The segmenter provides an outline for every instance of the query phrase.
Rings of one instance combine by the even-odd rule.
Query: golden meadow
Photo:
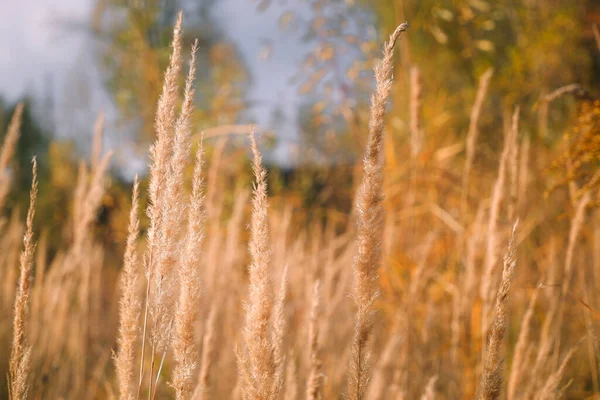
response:
[[[529,104],[511,104],[494,130],[494,145],[483,144],[479,127],[497,71],[491,68],[481,71],[468,109],[468,129],[451,143],[429,138],[422,122],[433,117],[423,93],[429,83],[418,67],[398,68],[395,50],[412,31],[407,23],[400,23],[379,49],[374,64],[375,86],[362,139],[362,158],[352,169],[351,212],[319,212],[299,206],[282,195],[269,196],[269,178],[259,150],[261,138],[253,127],[244,133],[251,156],[247,163],[231,165],[208,138],[193,138],[197,41],[189,48],[183,45],[181,13],[173,30],[170,58],[155,111],[148,179],[132,183],[130,204],[120,204],[119,217],[128,230],[118,257],[110,256],[105,239],[99,232],[99,213],[110,187],[108,168],[113,153],[102,153],[102,120],[96,123],[90,159],[79,162],[64,233],[35,228],[37,187],[44,184],[33,159],[31,191],[25,219],[15,207],[6,213],[12,179],[5,174],[0,181],[0,206],[6,211],[0,227],[1,355],[5,393],[12,399],[300,399],[508,399],[599,398],[598,341],[600,270],[600,228],[598,217],[600,105],[577,84],[556,88]],[[561,100],[574,103],[564,137],[552,145],[533,138],[520,124],[522,113],[538,115],[541,121]],[[20,135],[23,105],[15,108],[0,151],[0,171],[10,167]],[[391,138],[389,102],[403,96],[409,118],[404,139]],[[251,164],[252,182],[234,176]],[[58,249],[49,250],[50,236],[64,237]],[[395,78],[409,84],[396,86]]]

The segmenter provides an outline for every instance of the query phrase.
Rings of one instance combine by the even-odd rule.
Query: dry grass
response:
[[[352,343],[351,372],[349,379],[349,396],[357,400],[363,398],[369,379],[369,356],[367,346],[373,330],[373,305],[377,295],[377,271],[381,262],[381,246],[384,220],[383,195],[383,133],[385,109],[392,86],[392,61],[394,45],[402,33],[408,29],[408,24],[404,23],[397,28],[384,47],[383,59],[375,68],[376,91],[372,98],[370,128],[364,160],[363,178],[357,201],[357,254],[353,266],[354,272],[353,297],[357,308],[356,312],[354,334]]]
[[[133,187],[132,202],[129,220],[127,241],[120,284],[121,292],[119,307],[119,319],[120,323],[118,343],[119,347],[115,362],[119,384],[120,399],[134,399],[137,391],[134,382],[136,350],[139,332],[141,302],[138,298],[137,287],[138,279],[141,271],[138,271],[139,258],[136,247],[139,231],[139,218],[138,214],[139,200],[139,183],[136,175]]]
[[[200,286],[201,274],[198,267],[204,236],[203,228],[204,220],[204,195],[202,191],[202,147],[198,151],[193,176],[192,192],[188,209],[188,230],[185,239],[184,251],[178,271],[179,287],[179,297],[175,308],[173,345],[174,353],[177,364],[174,372],[173,385],[176,390],[176,399],[186,399],[190,397],[194,386],[192,381],[196,374],[198,354],[198,348],[195,338],[194,329],[198,316],[198,306],[200,299]],[[193,84],[195,76],[195,56],[198,44],[196,40],[193,47],[181,116],[176,129],[177,142],[186,142],[190,131],[189,125],[194,95]],[[185,165],[185,160],[178,160],[176,163]],[[179,173],[183,176],[183,167]],[[181,156],[185,157],[185,151]]]
[[[502,388],[501,358],[500,349],[501,343],[506,331],[506,327],[507,305],[509,292],[517,261],[515,246],[515,239],[518,222],[514,225],[513,230],[504,259],[502,277],[496,301],[496,313],[494,321],[492,325],[488,341],[488,349],[482,377],[481,387],[480,400],[494,400],[499,398]]]
[[[37,176],[37,163],[34,157],[33,162],[33,177],[30,195],[30,203],[26,223],[26,230],[23,242],[23,248],[19,260],[20,274],[14,307],[13,334],[10,361],[10,379],[9,394],[11,399],[27,399],[31,365],[31,348],[28,343],[27,336],[27,319],[30,305],[31,285],[31,279],[35,245],[33,241],[33,222],[38,187]]]
[[[270,265],[271,250],[269,242],[267,190],[266,174],[253,132],[250,136],[252,152],[254,157],[253,164],[253,170],[256,180],[253,193],[249,248],[251,260],[248,270],[249,276],[249,300],[246,311],[246,323],[244,331],[246,354],[239,357],[243,380],[242,395],[243,399],[276,399],[282,386],[280,370],[284,367],[281,358],[277,356],[281,330],[274,327],[278,324],[272,324],[274,313],[274,298],[272,276]]]
[[[16,212],[0,226],[0,278],[3,283],[0,337],[12,353],[0,355],[8,363],[10,398],[163,399],[334,399],[344,395],[353,399],[542,399],[598,395],[596,346],[600,277],[588,260],[600,265],[598,232],[590,233],[588,220],[600,218],[588,210],[597,194],[592,187],[572,185],[571,191],[544,199],[533,181],[539,177],[538,158],[548,154],[534,139],[520,138],[518,110],[505,134],[504,147],[487,169],[477,163],[477,125],[493,72],[483,73],[472,111],[465,156],[439,160],[427,149],[422,99],[428,82],[413,69],[411,122],[403,150],[413,178],[387,182],[383,148],[386,105],[392,87],[393,45],[409,25],[401,23],[384,47],[383,57],[375,69],[376,82],[361,180],[357,185],[355,224],[328,218],[322,223],[303,224],[310,212],[268,197],[267,176],[254,132],[250,134],[254,183],[251,194],[228,162],[226,140],[219,141],[208,159],[200,142],[189,178],[186,173],[190,162],[196,43],[192,49],[185,88],[178,87],[182,58],[182,18],[180,14],[174,32],[172,53],[156,115],[156,140],[150,151],[147,230],[139,217],[142,184],[135,180],[122,268],[119,279],[106,249],[95,236],[96,219],[104,192],[110,153],[102,156],[102,118],[97,121],[90,164],[81,161],[70,221],[65,228],[65,245],[55,254],[49,254],[43,234],[36,250],[32,241],[37,181],[35,163],[30,206],[24,225]],[[0,153],[0,169],[7,170],[19,136],[22,107],[17,107]],[[11,181],[3,174],[0,181],[0,209],[4,204]],[[584,358],[577,350],[583,330],[588,333],[588,351]],[[509,244],[500,273],[497,251],[504,243]],[[570,224],[557,217],[554,208],[570,216]],[[426,159],[432,166],[418,164],[415,159]],[[520,220],[518,236],[512,218]]]
[[[309,356],[310,370],[307,385],[307,393],[306,398],[310,400],[318,400],[322,398],[323,379],[322,368],[321,351],[319,325],[319,310],[320,306],[319,302],[320,292],[320,283],[318,280],[314,285],[312,297],[312,305],[310,315],[309,336],[308,347],[310,352]]]
[[[23,111],[23,104],[21,103],[17,105],[13,114],[0,151],[0,171],[2,171],[2,176],[0,182],[0,208],[4,207],[10,188],[10,180],[8,176],[6,176],[7,167],[15,152],[17,143],[20,136],[20,129]]]

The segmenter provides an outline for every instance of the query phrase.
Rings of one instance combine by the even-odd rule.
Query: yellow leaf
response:
[[[316,31],[317,31],[321,28],[326,24],[327,20],[325,17],[321,16],[319,16],[314,19],[311,25],[311,28]]]
[[[319,113],[323,111],[326,108],[327,104],[325,100],[320,100],[313,105],[312,109],[313,113]]]
[[[333,45],[329,44],[326,45],[321,47],[318,52],[317,55],[318,58],[323,61],[327,61],[332,59],[335,53]]]
[[[494,45],[491,41],[485,40],[480,40],[476,42],[476,46],[480,49],[487,52],[492,52],[494,49]]]
[[[295,13],[291,11],[286,12],[280,16],[279,21],[280,27],[284,30],[288,30],[296,18]]]

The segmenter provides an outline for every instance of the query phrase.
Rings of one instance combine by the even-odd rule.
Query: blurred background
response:
[[[532,109],[535,102],[556,88],[576,82],[592,97],[600,76],[600,54],[592,26],[600,20],[600,1],[587,0],[495,0],[375,0],[195,0],[27,0],[5,3],[0,14],[0,132],[4,132],[16,102],[25,101],[25,121],[15,169],[18,186],[13,188],[13,206],[26,204],[30,156],[37,154],[41,162],[42,186],[39,211],[45,226],[61,224],[68,215],[62,204],[72,190],[77,158],[89,155],[94,121],[100,112],[105,118],[104,149],[116,151],[112,164],[113,184],[105,202],[107,211],[126,199],[133,174],[145,175],[148,145],[152,142],[154,113],[168,56],[172,25],[177,12],[184,9],[185,40],[189,44],[198,37],[200,46],[194,132],[204,131],[209,153],[215,149],[230,158],[230,168],[246,164],[244,137],[249,124],[258,124],[266,159],[271,169],[271,194],[285,192],[299,205],[348,211],[355,164],[366,139],[369,97],[373,86],[372,67],[380,52],[380,44],[399,22],[410,21],[410,33],[402,38],[396,61],[396,79],[388,127],[388,165],[399,180],[406,173],[398,164],[410,141],[409,110],[409,69],[417,66],[422,84],[419,143],[412,143],[422,163],[428,163],[439,149],[446,148],[453,154],[461,153],[479,77],[490,67],[495,69],[490,92],[480,119],[480,153],[495,154],[502,140],[497,129],[513,105],[523,104],[521,124],[525,137],[549,147],[562,136],[576,108],[577,99],[569,95],[558,100],[548,115]],[[337,182],[333,192],[327,182]],[[125,234],[124,226],[112,228]]]
[[[118,204],[126,204],[134,174],[146,175],[148,146],[154,138],[153,118],[168,56],[171,31],[178,10],[184,10],[185,43],[200,40],[194,142],[204,133],[209,155],[223,157],[232,178],[245,180],[232,172],[247,168],[246,134],[250,124],[257,124],[270,174],[271,193],[311,212],[310,220],[326,214],[344,220],[350,209],[354,178],[368,129],[369,101],[373,85],[372,68],[380,54],[380,44],[399,22],[410,21],[410,32],[402,38],[395,60],[395,81],[386,132],[388,143],[386,157],[393,198],[402,191],[392,185],[409,177],[411,169],[402,161],[409,159],[426,167],[436,161],[461,157],[479,78],[492,67],[493,76],[481,116],[475,172],[485,178],[487,170],[495,172],[504,127],[513,107],[521,104],[521,134],[539,148],[537,161],[542,169],[550,166],[554,156],[543,156],[555,148],[576,114],[580,101],[595,99],[600,71],[599,38],[594,24],[600,23],[600,1],[534,0],[377,0],[195,0],[27,0],[5,3],[0,14],[0,131],[4,133],[16,102],[26,102],[23,131],[13,172],[16,177],[8,210],[26,204],[29,181],[29,159],[37,153],[41,166],[40,223],[49,229],[65,222],[69,209],[56,206],[68,203],[79,158],[90,155],[94,121],[100,113],[105,121],[104,149],[116,152],[111,165],[112,184],[105,198],[101,220],[114,244],[124,243],[125,225]],[[418,87],[418,119],[411,129],[409,114],[411,68]],[[554,100],[551,108],[540,100],[557,88],[575,84],[577,88]],[[540,193],[555,183],[539,182]],[[554,180],[565,183],[565,175]]]
[[[428,284],[407,325],[421,321],[426,333],[437,323],[439,336],[417,333],[446,364],[448,393],[475,393],[475,379],[447,360],[451,306],[468,310],[461,318],[476,327],[481,307],[477,295],[461,306],[464,265],[479,266],[483,258],[483,237],[497,229],[505,240],[516,216],[521,217],[522,235],[514,293],[517,316],[523,315],[530,293],[538,282],[560,283],[560,253],[567,248],[568,274],[580,229],[584,245],[575,253],[580,279],[563,326],[558,325],[572,343],[597,323],[600,300],[595,289],[600,286],[600,221],[597,171],[600,164],[600,0],[24,0],[3,2],[0,10],[0,132],[3,136],[17,102],[25,103],[21,136],[11,168],[12,187],[4,212],[16,226],[26,211],[31,180],[30,157],[38,155],[40,188],[35,223],[48,263],[60,262],[60,248],[72,240],[73,201],[79,160],[91,158],[95,121],[104,118],[103,151],[115,151],[93,235],[103,252],[103,284],[112,289],[122,262],[133,177],[138,173],[142,179],[142,208],[145,202],[148,149],[154,138],[154,114],[169,56],[172,30],[179,9],[184,11],[184,43],[188,49],[196,37],[199,41],[196,102],[192,141],[197,144],[203,131],[207,158],[208,205],[217,209],[210,226],[219,227],[237,215],[236,224],[243,220],[234,199],[251,187],[247,134],[251,125],[257,124],[261,149],[267,165],[272,209],[282,214],[310,258],[313,238],[339,251],[331,237],[341,236],[344,249],[353,236],[352,203],[368,131],[370,97],[374,87],[373,67],[381,55],[381,45],[397,25],[408,20],[411,29],[400,39],[394,58],[395,77],[385,125],[385,185],[387,214],[381,284],[384,302],[377,305],[390,322],[407,303],[409,282],[429,259]],[[580,355],[567,377],[576,377],[568,398],[600,397],[597,341],[588,333],[590,356]],[[453,345],[467,353],[465,365],[476,365],[481,349],[470,345],[485,337],[485,332],[469,328]],[[538,323],[556,296],[549,288],[536,315]],[[508,146],[514,109],[520,108],[518,134]],[[487,227],[484,222],[491,197],[500,199]],[[17,259],[20,235],[15,228],[13,251],[5,257]],[[422,375],[431,364],[414,362],[408,363]],[[103,337],[114,338],[116,318],[107,327]],[[518,325],[512,322],[507,339],[514,343]],[[587,319],[571,325],[582,309],[584,303]],[[236,261],[245,268],[245,249]],[[110,317],[98,307],[98,321]],[[503,146],[512,152],[502,160]],[[464,165],[471,163],[470,175],[464,173]],[[470,154],[468,137],[475,138]],[[277,251],[287,254],[285,242]]]

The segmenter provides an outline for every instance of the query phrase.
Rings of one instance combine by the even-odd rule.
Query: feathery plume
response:
[[[154,279],[154,272],[157,255],[159,230],[161,226],[164,194],[168,173],[169,162],[172,150],[172,139],[170,133],[175,125],[175,108],[177,103],[178,91],[177,79],[181,65],[181,55],[182,13],[180,12],[175,25],[172,42],[172,51],[168,67],[165,73],[161,96],[158,100],[155,123],[156,139],[150,150],[149,187],[148,191],[149,201],[146,212],[150,220],[147,236],[147,249],[144,259],[144,264],[146,279],[146,291],[141,353],[138,392],[138,398],[141,392],[144,374],[144,363],[149,317],[150,306],[155,304],[155,300],[150,293]],[[157,345],[157,337],[152,337],[153,348],[151,370],[154,366],[154,355]],[[152,390],[152,376],[150,385]]]
[[[172,142],[172,152],[167,164],[167,176],[164,189],[164,200],[160,205],[160,216],[157,242],[158,246],[156,250],[153,277],[151,312],[154,318],[153,336],[153,342],[158,353],[164,353],[168,347],[173,317],[170,311],[175,305],[172,297],[175,280],[171,278],[172,272],[178,257],[177,239],[180,233],[183,217],[185,213],[185,203],[181,201],[171,201],[171,199],[179,199],[183,196],[184,188],[184,172],[190,146],[189,141],[191,115],[193,111],[195,70],[195,57],[198,45],[197,40],[192,48],[189,70],[184,93],[184,99],[180,114],[175,124],[175,136]]]
[[[132,202],[129,218],[128,233],[124,259],[124,265],[120,280],[120,285],[122,293],[119,303],[119,336],[118,341],[119,349],[115,358],[115,362],[119,384],[120,398],[124,400],[135,400],[136,390],[134,383],[136,345],[139,333],[140,301],[137,297],[138,267],[138,253],[136,249],[136,244],[139,233],[139,218],[138,214],[139,200],[139,182],[136,174],[133,187]]]
[[[14,307],[13,332],[13,339],[11,351],[9,367],[10,377],[10,398],[14,400],[23,400],[27,398],[28,390],[28,382],[30,367],[31,349],[27,343],[26,332],[29,308],[30,304],[31,278],[35,248],[33,237],[33,219],[35,214],[35,210],[38,186],[37,175],[37,162],[34,156],[32,163],[33,176],[30,194],[30,203],[26,223],[26,231],[23,241],[24,247],[20,255],[19,263],[20,275]]]
[[[175,27],[171,46],[173,50],[170,57],[170,62],[165,74],[161,95],[158,101],[155,124],[156,138],[150,150],[151,161],[149,179],[149,204],[147,212],[150,219],[150,226],[148,232],[148,245],[150,253],[155,249],[154,237],[160,218],[161,198],[161,188],[164,188],[166,182],[168,162],[172,148],[172,139],[170,134],[175,122],[175,109],[177,102],[177,78],[179,74],[181,61],[181,52],[182,16],[180,12]],[[145,267],[150,269],[150,264]]]
[[[194,326],[198,319],[199,305],[201,294],[201,283],[200,256],[204,238],[205,207],[204,200],[202,172],[203,162],[203,148],[201,143],[196,155],[196,163],[193,175],[192,193],[188,213],[188,229],[183,256],[178,272],[179,278],[180,292],[175,314],[175,332],[173,343],[174,354],[176,362],[173,381],[177,399],[188,399],[192,393],[193,385],[193,379],[196,375],[199,346],[194,334]]]
[[[354,302],[357,307],[352,345],[351,370],[349,377],[350,398],[358,400],[363,397],[369,381],[369,374],[367,346],[372,332],[373,303],[377,294],[376,282],[381,258],[381,246],[383,227],[383,192],[382,188],[383,174],[383,135],[385,108],[392,86],[392,59],[395,42],[408,27],[406,22],[397,27],[384,47],[383,60],[375,66],[376,89],[372,99],[369,135],[364,160],[364,173],[356,204],[358,214],[357,241],[358,252],[353,263],[354,276],[353,291]]]
[[[158,100],[155,123],[156,139],[150,150],[150,154],[152,161],[150,168],[150,176],[149,195],[151,202],[148,212],[152,223],[152,218],[158,218],[161,197],[160,190],[164,187],[167,177],[168,162],[172,146],[172,138],[170,133],[174,127],[178,94],[178,87],[177,80],[181,66],[181,56],[182,46],[181,42],[182,30],[182,14],[180,11],[175,25],[171,47],[172,51],[170,58],[169,65],[165,73],[161,96]]]
[[[249,301],[246,312],[246,324],[243,333],[247,350],[247,357],[238,356],[244,380],[242,390],[243,399],[274,399],[278,397],[278,393],[274,393],[274,389],[279,389],[281,385],[273,385],[273,381],[277,379],[278,366],[269,329],[274,306],[271,274],[269,266],[271,252],[269,244],[267,191],[266,172],[262,164],[262,159],[258,149],[253,130],[250,135],[251,146],[254,158],[253,163],[253,170],[256,180],[253,191],[252,210],[249,247],[251,260],[249,267]]]
[[[491,330],[488,343],[488,349],[481,381],[481,391],[479,397],[480,400],[494,400],[500,397],[502,382],[500,351],[500,345],[506,330],[506,317],[509,292],[513,275],[517,260],[516,256],[515,243],[516,230],[518,225],[518,219],[513,227],[512,234],[504,258],[502,278],[496,301],[496,313]]]

